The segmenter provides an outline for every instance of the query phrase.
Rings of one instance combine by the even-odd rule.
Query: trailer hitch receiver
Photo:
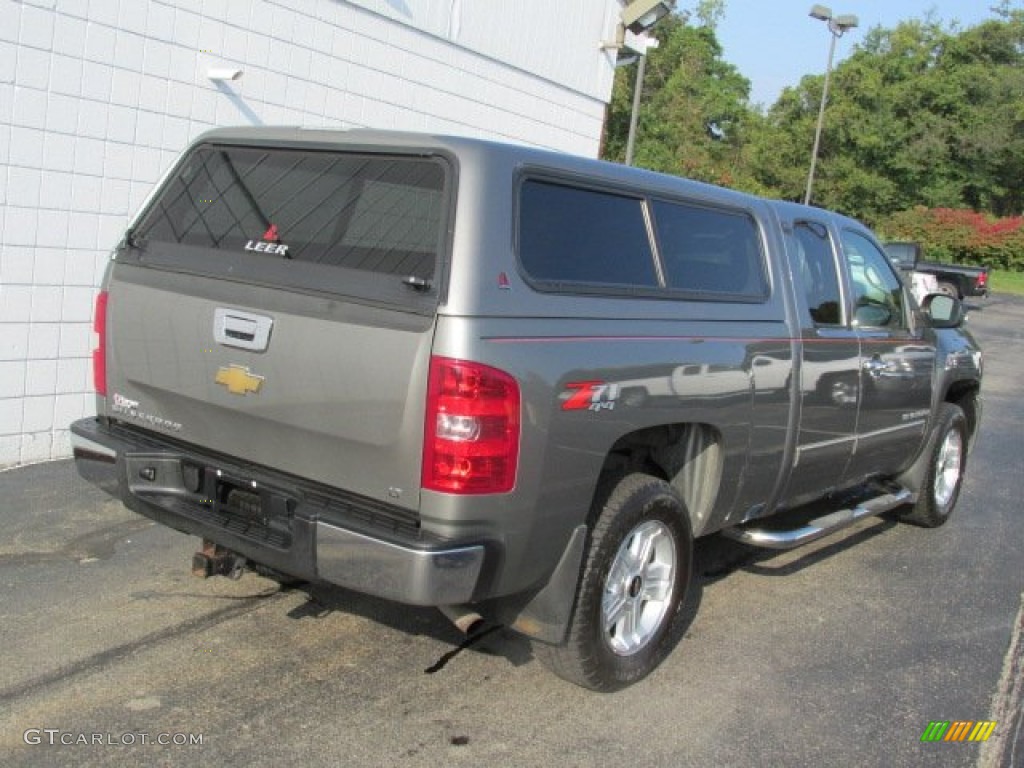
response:
[[[244,571],[246,562],[245,558],[211,541],[204,539],[202,549],[193,555],[192,566],[192,575],[202,578],[221,575],[236,579],[240,578]]]

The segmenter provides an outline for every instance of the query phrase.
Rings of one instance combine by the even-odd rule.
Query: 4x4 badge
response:
[[[258,394],[265,377],[252,374],[247,367],[234,364],[218,369],[215,379],[215,383],[225,386],[230,393],[244,396],[250,393]]]

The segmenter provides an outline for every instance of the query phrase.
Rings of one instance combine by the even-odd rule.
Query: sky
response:
[[[825,23],[809,17],[812,0],[725,0],[725,13],[717,29],[717,36],[723,48],[724,59],[735,66],[751,83],[751,103],[772,106],[784,87],[796,85],[806,74],[823,74],[827,63],[830,37]],[[924,18],[931,10],[944,25],[956,20],[962,28],[996,16],[989,9],[996,4],[995,0],[828,0],[820,3],[831,8],[835,15],[855,14],[859,20],[859,27],[849,31],[836,42],[835,65],[849,55],[871,27],[893,28],[902,21]],[[1024,0],[1014,0],[1012,7],[1024,7]],[[676,7],[687,8],[691,3],[679,3]]]

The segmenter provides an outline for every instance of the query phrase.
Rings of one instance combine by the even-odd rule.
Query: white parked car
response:
[[[911,287],[911,291],[914,297],[919,304],[923,301],[923,298],[929,294],[941,292],[939,288],[938,281],[935,275],[916,271],[910,272]]]

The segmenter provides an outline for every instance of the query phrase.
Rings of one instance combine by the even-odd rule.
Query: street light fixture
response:
[[[809,13],[810,17],[821,21],[825,21],[832,36],[816,128],[810,166],[804,200],[805,206],[810,204],[824,118],[825,109],[836,43],[837,39],[850,29],[857,27],[859,22],[856,15],[848,14],[835,16],[830,8],[822,5],[814,4]]]

